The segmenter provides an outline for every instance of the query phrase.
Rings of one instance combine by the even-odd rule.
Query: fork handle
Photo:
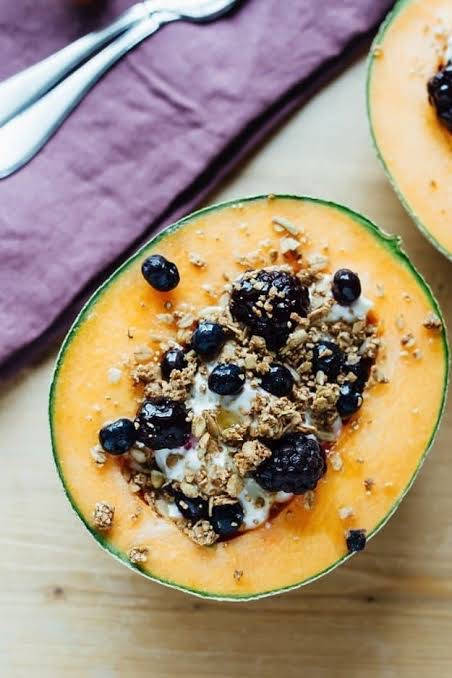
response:
[[[127,10],[117,19],[103,30],[92,32],[84,36],[43,60],[0,83],[0,125],[2,125],[48,91],[67,74],[113,39],[148,15],[149,11],[145,4],[140,2]]]
[[[163,15],[155,14],[143,20],[102,50],[37,101],[0,128],[0,178],[5,178],[22,167],[43,147],[85,95],[107,70],[121,57],[141,41],[158,30],[161,25],[178,18],[174,15]]]

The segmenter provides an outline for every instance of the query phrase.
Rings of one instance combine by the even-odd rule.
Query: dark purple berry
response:
[[[350,553],[361,551],[365,548],[366,544],[366,534],[365,530],[359,529],[353,529],[348,531],[346,538],[346,542],[348,551]]]
[[[224,327],[216,323],[208,322],[201,322],[194,332],[191,339],[191,347],[197,354],[206,359],[211,359],[220,351],[227,339],[227,335]]]
[[[283,491],[288,493],[301,494],[314,489],[326,470],[326,461],[324,452],[315,438],[299,433],[288,433],[272,445],[272,455],[258,466],[254,473],[254,477],[261,487],[271,492]]]
[[[122,418],[108,424],[101,429],[99,433],[99,440],[103,449],[110,454],[115,455],[121,455],[128,451],[134,444],[137,438],[137,433],[133,421],[126,418]]]
[[[362,405],[363,399],[361,393],[355,388],[354,384],[345,382],[340,388],[340,394],[336,404],[337,411],[342,419],[346,419],[356,413]]]
[[[138,439],[152,449],[175,448],[183,446],[187,441],[191,428],[190,424],[187,420],[187,412],[185,406],[181,403],[168,398],[159,397],[155,398],[151,398],[145,401],[138,412],[135,422],[138,427]]]
[[[175,491],[173,494],[175,501],[177,507],[184,517],[194,523],[198,522],[200,520],[204,520],[208,518],[208,502],[201,497],[192,498],[188,497],[181,492]]]
[[[339,269],[334,275],[332,287],[332,294],[337,303],[343,306],[348,306],[354,303],[361,296],[361,285],[360,280],[357,274],[348,269]]]
[[[369,378],[371,369],[373,362],[370,358],[361,358],[357,363],[351,364],[345,363],[342,370],[344,375],[351,373],[356,377],[355,381],[351,382],[356,389],[361,392],[363,391],[367,382]]]
[[[334,382],[339,374],[341,370],[344,360],[344,355],[340,348],[333,342],[328,341],[320,341],[314,346],[313,353],[313,369],[314,373],[321,371],[325,374],[330,382]]]
[[[151,255],[142,263],[142,274],[146,281],[155,289],[159,291],[166,292],[174,289],[179,284],[180,278],[177,267],[174,263],[170,262],[164,257],[160,255]]]
[[[434,76],[428,81],[428,91],[430,103],[434,106],[439,120],[452,133],[452,63],[451,61],[446,65]]]
[[[244,519],[244,512],[240,501],[232,504],[224,504],[213,507],[210,522],[214,531],[220,536],[225,538],[234,536],[239,531]]]
[[[278,397],[288,397],[292,391],[294,380],[292,374],[289,369],[282,365],[275,363],[271,364],[268,372],[261,378],[261,385],[264,390]]]
[[[285,344],[292,329],[291,314],[295,312],[302,317],[306,317],[309,306],[309,294],[307,288],[293,275],[284,271],[262,269],[258,272],[248,273],[234,283],[231,295],[230,310],[234,319],[245,324],[253,333],[264,338],[269,349],[277,351]]]
[[[239,394],[243,389],[245,382],[245,374],[242,368],[237,365],[230,363],[224,363],[216,366],[209,375],[208,384],[210,390],[222,396],[231,396]]]
[[[161,365],[161,371],[162,375],[165,380],[169,380],[171,374],[174,369],[180,371],[187,367],[187,362],[186,358],[185,353],[181,348],[174,347],[166,351],[162,358]]]

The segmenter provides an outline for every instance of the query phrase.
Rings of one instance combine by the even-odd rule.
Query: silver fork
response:
[[[132,7],[107,28],[87,35],[39,63],[0,83],[0,124],[4,123],[0,130],[0,178],[5,178],[22,167],[40,150],[92,87],[113,64],[137,44],[157,31],[162,25],[178,20],[205,22],[217,19],[235,6],[241,0],[145,0]]]

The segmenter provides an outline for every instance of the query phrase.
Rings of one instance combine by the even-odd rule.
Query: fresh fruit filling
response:
[[[452,133],[452,37],[448,42],[446,52],[438,71],[428,82],[428,93],[430,102],[435,108],[439,121]]]
[[[165,519],[173,521],[187,536],[200,545],[211,545],[267,523],[282,504],[301,494],[311,503],[315,489],[327,472],[327,456],[334,456],[334,443],[363,403],[368,385],[378,380],[374,364],[381,341],[376,320],[369,314],[372,304],[364,295],[358,274],[345,268],[329,273],[325,269],[327,259],[319,255],[306,260],[289,252],[287,264],[248,270],[225,285],[219,304],[196,312],[185,302],[183,310],[168,307],[165,322],[175,327],[174,340],[162,344],[158,355],[146,351],[129,362],[139,404],[134,421],[123,417],[105,424],[99,432],[100,452],[115,456],[133,492]],[[143,262],[142,273],[147,282],[159,291],[168,291],[180,282],[176,265],[154,254]],[[361,549],[365,534],[349,535],[350,550]]]

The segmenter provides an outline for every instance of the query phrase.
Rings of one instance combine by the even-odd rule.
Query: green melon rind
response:
[[[53,425],[53,409],[59,373],[67,349],[88,312],[120,274],[129,267],[132,262],[155,249],[161,239],[171,234],[192,221],[213,211],[231,207],[238,204],[268,199],[268,195],[261,195],[214,205],[198,211],[184,218],[160,232],[126,261],[101,285],[86,303],[71,327],[61,347],[57,358],[50,390],[49,405],[49,415],[53,458],[67,498],[74,511],[94,538],[98,545],[122,563],[151,580],[172,588],[206,599],[237,602],[254,600],[282,593],[299,588],[318,579],[348,560],[352,554],[346,554],[322,571],[313,576],[292,585],[252,594],[222,595],[189,588],[173,581],[162,579],[142,570],[130,562],[126,554],[114,548],[103,535],[95,531],[79,510],[67,486],[58,457]],[[369,231],[395,258],[399,259],[415,278],[429,301],[432,309],[441,319],[443,324],[442,337],[443,344],[445,373],[442,400],[430,439],[408,484],[385,516],[368,535],[368,539],[372,538],[386,523],[395,512],[404,497],[411,487],[436,437],[445,408],[449,379],[449,349],[443,316],[432,291],[422,276],[413,265],[402,248],[400,238],[386,233],[368,219],[350,209],[335,203],[309,197],[279,194],[274,196],[275,204],[278,199],[288,199],[314,203],[335,209],[344,213]]]
[[[446,249],[431,233],[427,227],[413,209],[399,187],[396,180],[390,171],[387,165],[382,152],[378,144],[373,125],[372,118],[371,95],[370,91],[373,72],[373,65],[376,58],[374,54],[375,48],[382,47],[386,33],[400,13],[400,12],[414,0],[398,0],[395,6],[388,14],[381,26],[373,42],[369,53],[366,84],[366,97],[367,113],[372,141],[376,154],[392,187],[404,208],[412,219],[417,227],[430,243],[448,259],[452,261],[452,252]]]

